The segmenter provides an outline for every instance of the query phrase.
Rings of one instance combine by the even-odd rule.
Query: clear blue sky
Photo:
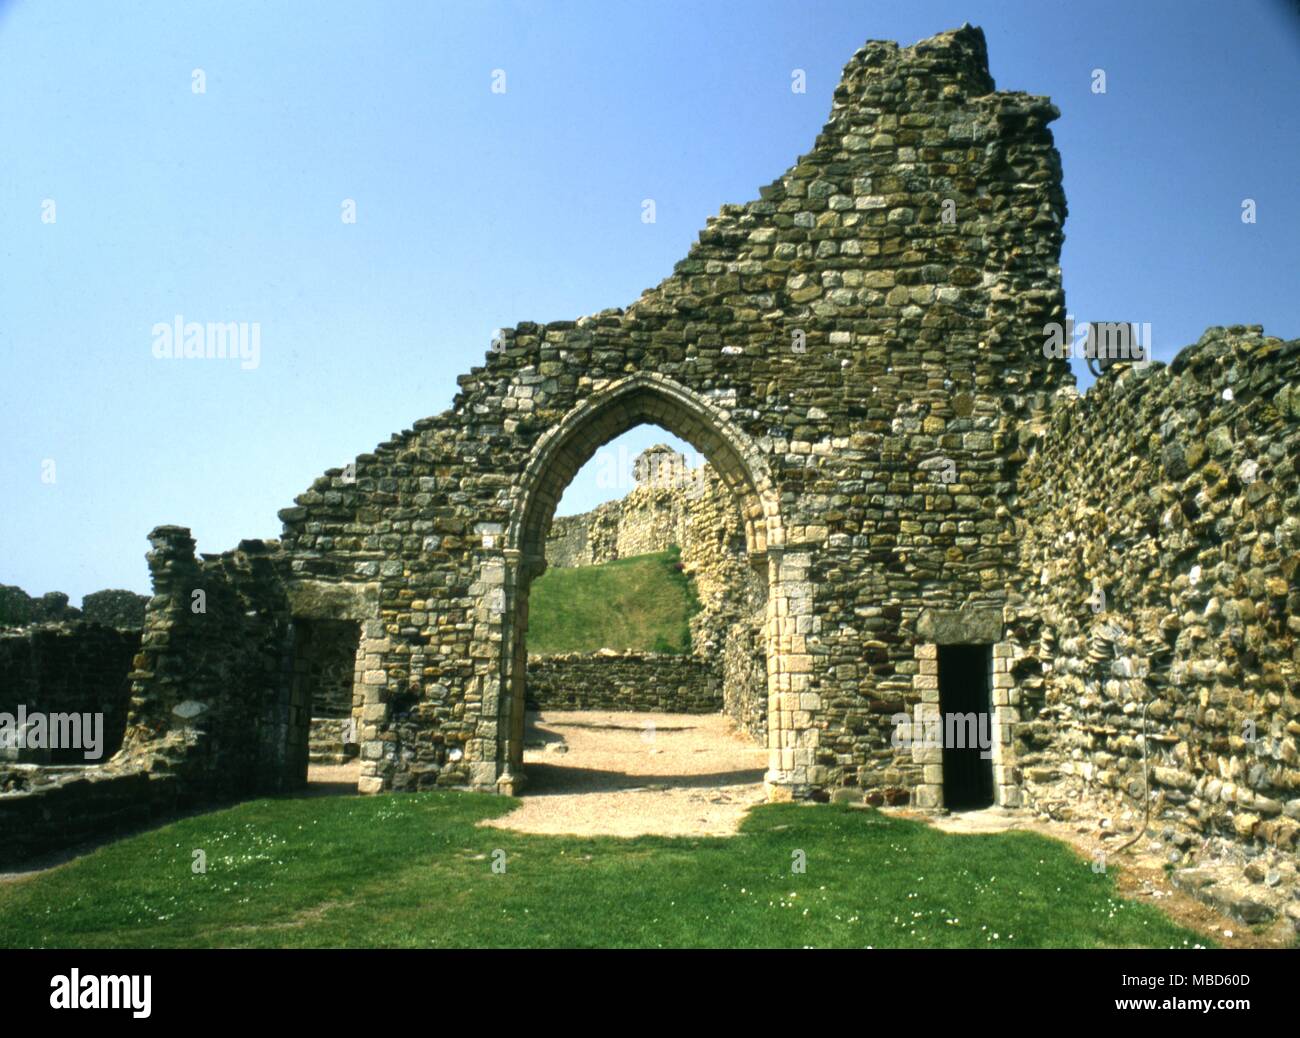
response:
[[[813,144],[844,63],[867,38],[914,41],[968,21],[984,28],[997,87],[1051,95],[1064,114],[1055,125],[1070,209],[1063,265],[1069,310],[1078,317],[1151,322],[1158,359],[1168,359],[1210,324],[1261,323],[1273,334],[1300,335],[1300,25],[1283,3],[1116,2],[806,3],[108,3],[35,0],[0,5],[0,581],[79,596],[106,586],[148,591],[145,533],[160,522],[192,526],[202,551],[224,551],[243,537],[279,535],[276,513],[319,474],[451,404],[457,374],[480,362],[495,327],[568,318],[631,302],[670,271],[720,204],[746,202]],[[186,320],[259,322],[261,363],[250,371],[228,362],[154,360],[152,327],[180,313]],[[571,488],[561,510],[578,511],[609,495],[588,472]],[[627,455],[666,436],[636,430]],[[1107,94],[1091,93],[1091,69],[1107,70]],[[1241,199],[1256,199],[1258,223],[1241,223]],[[807,93],[790,92],[793,68],[807,70]],[[641,222],[642,199],[656,200],[657,223]],[[506,70],[506,93],[491,92],[493,69]],[[346,198],[357,201],[355,225],[339,218]],[[206,74],[206,93],[192,92],[192,70]],[[43,200],[55,201],[55,223],[42,222]],[[55,483],[42,482],[44,460],[55,461]]]

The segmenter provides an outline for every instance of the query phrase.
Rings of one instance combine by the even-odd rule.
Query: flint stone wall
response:
[[[1266,337],[1259,327],[1212,328],[1168,365],[1107,375],[1083,397],[1065,392],[1037,437],[1020,480],[1025,592],[1010,610],[1021,647],[1013,665],[1018,763],[1027,800],[1052,817],[1125,817],[1139,825],[1143,808],[1143,732],[1150,767],[1152,826],[1172,842],[1176,857],[1211,838],[1294,851],[1300,831],[1300,514],[1300,342]]]
[[[562,654],[528,657],[527,690],[530,707],[538,709],[669,712],[698,714],[718,712],[722,707],[722,681],[715,667],[695,657],[658,653],[604,651],[591,654]]]
[[[760,618],[733,623],[728,629],[722,650],[723,710],[739,729],[760,741],[765,740],[767,733],[767,678],[766,655]]]

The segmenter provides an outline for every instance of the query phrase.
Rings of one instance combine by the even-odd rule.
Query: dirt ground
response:
[[[621,836],[656,835],[733,835],[749,808],[765,799],[762,781],[766,765],[766,749],[735,730],[721,714],[699,715],[586,711],[549,711],[528,714],[525,741],[526,786],[521,808],[483,824],[529,833]]]
[[[309,766],[307,794],[312,796],[333,795],[353,795],[357,793],[357,785],[360,775],[360,759],[355,759],[343,765],[325,765],[313,764]]]

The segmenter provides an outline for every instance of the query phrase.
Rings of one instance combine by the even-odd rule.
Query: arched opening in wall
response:
[[[676,400],[650,385],[585,404],[535,453],[507,544],[505,652],[498,787],[528,795],[524,807],[544,822],[559,814],[572,831],[643,831],[722,831],[764,792],[762,784],[780,740],[769,736],[770,529],[779,529],[773,489],[753,476],[753,462],[713,415],[690,400]],[[636,793],[656,793],[655,821],[644,821],[620,797]]]

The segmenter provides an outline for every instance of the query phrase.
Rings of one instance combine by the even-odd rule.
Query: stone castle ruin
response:
[[[1282,342],[1254,326],[1213,327],[1169,364],[1116,362],[1081,396],[1065,358],[1045,356],[1045,330],[1066,320],[1059,262],[1066,208],[1048,98],[995,90],[981,31],[966,26],[905,47],[873,40],[851,57],[814,146],[748,204],[724,206],[670,276],[625,309],[505,330],[483,363],[462,376],[452,406],[320,477],[281,514],[283,537],[197,557],[188,529],[161,525],[150,534],[152,589],[117,756],[72,776],[10,771],[0,827],[28,849],[150,810],[293,789],[304,782],[312,703],[324,695],[357,726],[363,793],[453,787],[516,793],[526,790],[523,748],[529,585],[543,570],[553,514],[565,485],[599,447],[641,422],[658,424],[701,452],[727,497],[760,613],[748,651],[757,660],[772,799],[848,797],[927,808],[984,803],[1056,814],[1132,805],[1188,854],[1218,839],[1246,854],[1293,850],[1300,827],[1300,701],[1297,697],[1300,623],[1300,341]],[[972,756],[919,736],[946,714],[983,715],[990,745]],[[338,679],[338,658],[351,662],[351,689]],[[739,616],[711,636],[725,643]]]

